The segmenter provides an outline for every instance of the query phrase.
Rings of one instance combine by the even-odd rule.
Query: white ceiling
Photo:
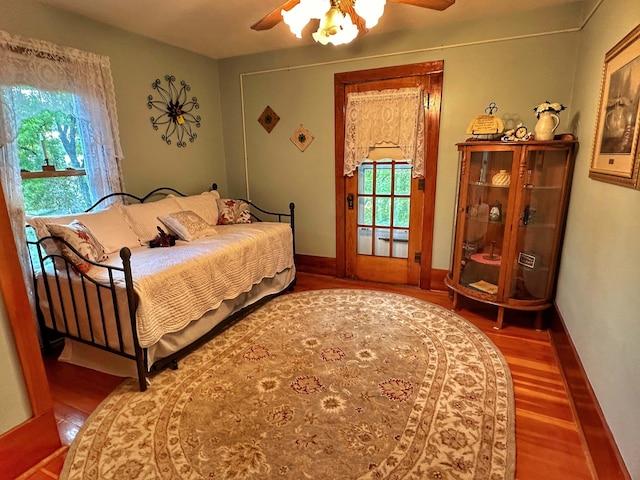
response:
[[[175,1],[141,0],[38,0],[42,3],[50,5],[172,45],[217,59],[313,44],[310,34],[303,35],[303,39],[297,39],[282,22],[270,30],[258,32],[251,30],[250,26],[278,6],[283,0],[183,0]],[[464,20],[486,21],[496,14],[523,12],[577,1],[571,0],[457,0],[455,4],[444,11],[436,11],[398,3],[388,3],[380,23],[366,35],[374,35],[399,30],[413,29]],[[331,45],[320,48],[336,48]],[[490,28],[490,20],[486,28]]]

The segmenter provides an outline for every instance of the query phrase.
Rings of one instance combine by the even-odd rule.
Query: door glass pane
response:
[[[358,223],[362,225],[372,225],[373,216],[372,201],[372,197],[358,197]]]
[[[372,255],[372,228],[360,227],[358,229],[358,249],[357,253],[364,255]]]
[[[410,198],[394,198],[393,221],[393,227],[402,227],[409,228],[409,212]]]
[[[395,169],[394,182],[394,195],[410,195],[411,185],[411,166],[407,164],[397,164]]]
[[[379,195],[391,195],[392,171],[391,164],[380,164],[379,162],[376,172],[376,189],[375,193]]]
[[[408,243],[409,231],[402,229],[393,229],[392,256],[396,258],[408,258]]]
[[[363,163],[358,169],[358,194],[366,194],[370,195],[373,194],[373,164],[369,163]]]
[[[390,257],[390,229],[386,228],[375,228],[375,249],[374,254],[377,256],[381,256]]]
[[[375,225],[380,226],[390,226],[391,212],[391,202],[389,197],[377,197],[375,201]]]

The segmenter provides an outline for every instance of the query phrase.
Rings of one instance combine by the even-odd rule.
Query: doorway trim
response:
[[[0,464],[0,478],[15,478],[62,447],[57,427],[52,399],[29,301],[20,264],[3,189],[0,185],[0,230],[3,240],[0,244],[0,258],[5,266],[0,281],[0,291],[3,297],[10,330],[9,335],[13,339],[32,413],[31,417],[6,432],[0,434],[0,456],[3,460]]]
[[[425,112],[425,192],[424,205],[434,205],[435,197],[440,121],[441,98],[444,64],[443,60],[341,73],[334,74],[334,115],[335,143],[334,147],[335,163],[336,241],[336,276],[344,279],[346,275],[346,182],[343,172],[345,132],[346,89],[349,85],[412,77],[429,76],[429,85],[424,94],[428,94],[429,107]],[[422,252],[432,252],[434,224],[434,208],[423,208]],[[431,279],[432,259],[430,254],[421,256],[420,265],[420,289],[431,289]]]

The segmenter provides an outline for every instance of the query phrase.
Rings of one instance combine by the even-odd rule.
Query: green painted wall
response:
[[[376,37],[363,37],[346,48],[321,47],[317,45],[291,50],[220,60],[220,77],[229,188],[234,195],[245,195],[244,144],[246,148],[250,194],[252,199],[275,208],[294,200],[297,214],[297,252],[335,258],[334,116],[333,81],[334,73],[444,59],[444,77],[437,185],[433,261],[434,268],[446,269],[449,265],[458,167],[456,143],[466,139],[465,130],[473,116],[482,113],[491,101],[499,106],[498,115],[515,114],[532,130],[535,122],[533,107],[547,99],[570,105],[579,34],[576,30],[581,14],[581,4],[571,4],[564,8],[531,13],[521,17],[494,19],[490,29],[471,23],[422,32],[404,32]],[[289,139],[300,123],[309,129],[315,138],[302,154]],[[282,118],[271,133],[267,133],[256,120],[268,104]],[[563,112],[560,130],[569,131],[570,110]]]
[[[640,416],[637,411],[640,400],[640,376],[637,371],[640,364],[640,239],[640,191],[588,179],[599,98],[601,76],[605,53],[640,23],[640,4],[634,0],[606,0],[596,12],[582,32],[572,101],[572,119],[581,143],[577,158],[556,301],[611,430],[617,442],[632,478],[640,478]]]
[[[0,434],[6,432],[15,426],[29,419],[32,415],[29,399],[25,387],[20,363],[18,359],[13,336],[5,306],[4,299],[0,293],[0,408],[3,412],[0,416]]]
[[[206,190],[212,181],[217,181],[224,189],[226,176],[218,79],[218,65],[214,60],[139,36],[29,0],[0,0],[0,29],[27,37],[40,39],[105,55],[110,58],[115,88],[121,140],[124,155],[123,172],[126,189],[132,193],[143,194],[159,186],[171,186],[188,193],[198,193]],[[190,94],[197,97],[201,107],[198,111],[202,118],[202,127],[196,130],[199,137],[185,148],[178,148],[174,142],[169,146],[161,140],[159,131],[153,131],[149,117],[154,114],[146,105],[148,95],[156,92],[151,87],[152,81],[167,74],[175,75],[178,82],[184,79],[191,87]]]

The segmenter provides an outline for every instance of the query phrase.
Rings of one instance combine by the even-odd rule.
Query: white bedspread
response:
[[[292,252],[292,233],[289,225],[281,223],[259,222],[250,224],[220,225],[215,227],[219,234],[189,242],[178,241],[173,248],[142,248],[132,250],[131,260],[134,289],[138,296],[137,323],[139,341],[142,348],[151,346],[165,334],[178,331],[207,312],[218,307],[223,300],[229,299],[249,290],[264,278],[270,278],[294,264]],[[119,256],[115,253],[107,263],[120,264]]]

